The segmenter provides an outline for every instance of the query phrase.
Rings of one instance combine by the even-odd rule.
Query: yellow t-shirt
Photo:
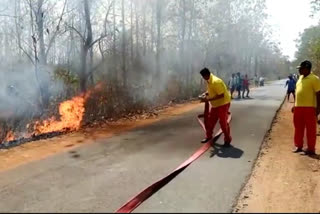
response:
[[[316,107],[317,103],[316,93],[320,91],[320,82],[319,77],[311,73],[306,77],[300,76],[296,86],[296,99],[295,106],[298,107]]]
[[[208,97],[209,99],[212,98],[216,97],[218,95],[224,94],[224,97],[222,98],[211,102],[212,107],[216,108],[227,104],[231,102],[231,97],[230,93],[227,88],[224,82],[219,78],[212,74],[211,73],[210,78],[207,82],[207,88],[209,96]]]

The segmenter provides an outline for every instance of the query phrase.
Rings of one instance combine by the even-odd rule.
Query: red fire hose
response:
[[[145,189],[137,195],[130,200],[115,212],[118,213],[130,213],[134,210],[140,205],[147,199],[159,190],[168,183],[185,169],[193,162],[196,160],[203,154],[211,147],[211,143],[215,143],[221,135],[223,130],[219,129],[212,141],[205,144],[201,147],[188,159],[172,172],[165,177],[159,180],[150,186]],[[209,112],[209,107],[210,109],[209,103],[205,103],[205,107],[204,114],[198,116],[198,120],[200,124],[204,131],[206,131],[207,124]],[[230,123],[231,119],[231,115],[230,113],[228,120]],[[204,118],[204,122],[202,122],[201,118]]]

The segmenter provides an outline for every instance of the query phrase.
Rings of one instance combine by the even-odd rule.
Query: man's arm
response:
[[[320,113],[320,92],[319,90],[316,94],[317,100],[317,105],[316,109],[317,117]]]
[[[218,95],[212,98],[207,99],[207,101],[213,101],[218,100],[224,98],[224,93],[219,95]]]
[[[316,104],[316,115],[318,116],[320,113],[320,80],[317,76],[317,78],[313,79],[313,89],[316,94],[317,103]]]

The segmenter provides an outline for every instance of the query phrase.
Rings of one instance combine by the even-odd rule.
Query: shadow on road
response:
[[[249,100],[254,100],[255,98],[250,97],[248,98],[236,98],[232,99],[232,101],[236,101],[237,102]]]
[[[241,158],[244,152],[244,151],[240,149],[233,146],[232,146],[228,148],[222,147],[222,145],[216,144],[214,145],[213,146],[213,150],[212,148],[210,158],[217,156],[221,158],[232,158],[236,159]]]
[[[316,160],[320,160],[320,155],[318,154],[314,155],[309,155],[309,157]]]

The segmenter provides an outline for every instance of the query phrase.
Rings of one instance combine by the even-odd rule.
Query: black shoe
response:
[[[202,140],[201,143],[205,144],[206,143],[207,143],[213,139],[211,138],[206,138]]]
[[[227,148],[231,147],[231,143],[229,142],[225,142],[223,146],[223,147]]]
[[[298,153],[303,152],[302,148],[297,148],[293,150],[293,153]]]
[[[315,155],[317,154],[313,151],[307,150],[305,152],[304,150],[304,155],[311,156]]]

